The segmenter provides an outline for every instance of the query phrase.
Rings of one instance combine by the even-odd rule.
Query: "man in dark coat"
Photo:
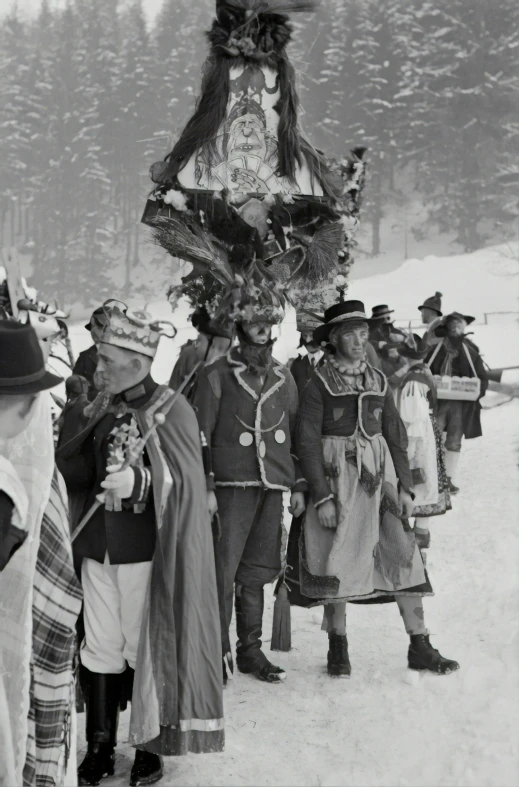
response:
[[[289,370],[272,357],[272,325],[282,321],[284,311],[279,296],[260,283],[253,292],[244,285],[233,289],[230,294],[230,312],[235,320],[239,346],[230,350],[227,355],[204,367],[199,375],[193,403],[211,454],[213,475],[207,481],[213,485],[222,531],[220,546],[224,572],[225,629],[222,633],[222,642],[227,638],[232,615],[234,584],[236,591],[237,666],[239,670],[268,683],[278,683],[286,678],[285,671],[271,663],[261,649],[261,641],[265,586],[280,574],[284,560],[283,533],[283,492],[291,491],[291,510],[296,517],[304,510],[304,490],[306,486],[297,469],[297,463],[291,449],[298,404],[297,388]]]
[[[163,776],[160,756],[223,750],[222,675],[214,559],[198,424],[184,397],[154,382],[149,372],[163,326],[142,312],[130,313],[120,301],[107,302],[98,321],[98,371],[102,392],[86,409],[81,402],[67,412],[57,457],[71,500],[74,558],[80,566],[84,595],[84,637],[80,651],[82,682],[86,692],[88,752],[78,771],[79,784],[95,785],[114,769],[118,709],[134,680],[129,740],[137,749],[130,784],[151,784]],[[103,501],[80,532],[79,527],[97,499]],[[139,442],[155,423],[145,447]]]
[[[232,326],[211,318],[207,311],[203,308],[197,308],[191,318],[192,325],[198,330],[199,334],[196,340],[185,345],[181,351],[172,373],[169,384],[173,390],[179,388],[186,376],[190,374],[197,365],[208,363],[225,354],[228,350],[232,341]],[[183,392],[188,401],[192,400],[196,385],[196,373]]]
[[[465,335],[466,326],[474,321],[474,317],[454,312],[446,317],[443,323],[434,332],[441,340],[428,355],[427,362],[433,374],[473,378],[477,377],[481,380],[480,397],[475,401],[451,400],[439,399],[437,419],[440,430],[446,433],[446,455],[445,459],[447,472],[450,482],[450,491],[455,494],[459,489],[454,482],[462,445],[462,438],[471,439],[482,436],[480,412],[481,408],[480,399],[485,395],[488,385],[488,376],[477,348]]]
[[[80,353],[72,371],[72,375],[82,377],[88,382],[88,389],[86,393],[88,400],[92,401],[96,398],[98,391],[96,384],[95,377],[98,360],[97,346],[96,345],[98,338],[96,324],[95,320],[100,318],[103,313],[103,306],[94,311],[92,317],[84,327],[91,335],[93,343],[90,347]],[[75,394],[77,390],[67,391],[69,400],[75,398],[69,394]],[[81,389],[80,393],[85,393]],[[75,387],[79,386],[78,382]]]
[[[392,315],[395,310],[390,310],[388,305],[373,306],[371,318],[368,322],[370,328],[369,343],[373,346],[380,361],[380,367],[392,387],[397,387],[398,379],[393,381],[392,377],[397,373],[405,373],[406,365],[398,351],[398,347],[405,342],[407,337],[404,331],[394,325]]]

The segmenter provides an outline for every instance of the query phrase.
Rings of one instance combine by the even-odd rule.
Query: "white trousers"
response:
[[[85,636],[80,653],[82,664],[90,671],[103,674],[119,674],[125,671],[127,661],[130,667],[135,669],[136,661],[144,604],[152,565],[151,561],[131,564],[111,565],[106,555],[104,564],[84,558],[82,565],[82,582],[84,598],[84,614]]]

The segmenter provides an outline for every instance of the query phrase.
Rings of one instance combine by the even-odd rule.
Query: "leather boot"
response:
[[[437,674],[448,674],[459,669],[460,665],[456,661],[444,658],[437,650],[433,648],[429,640],[429,635],[423,634],[410,636],[410,644],[408,652],[408,665],[410,669],[417,670],[428,670]]]
[[[81,684],[85,692],[86,708],[86,734],[88,746],[87,754],[78,769],[78,785],[99,785],[103,778],[114,774],[115,753],[121,686],[121,675],[92,673],[81,665]]]
[[[159,755],[141,750],[137,750],[133,766],[131,772],[130,783],[131,787],[137,787],[137,785],[147,785],[156,783],[163,777],[163,765],[161,757]]]
[[[237,584],[236,589],[235,607],[236,613],[236,626],[238,638],[237,649],[237,667],[240,672],[253,675],[264,682],[275,683],[283,682],[286,678],[285,671],[271,663],[261,649],[262,621],[264,605],[264,594],[263,589],[253,589]]]
[[[339,635],[332,633],[328,633],[329,643],[329,647],[327,659],[327,667],[328,675],[332,677],[349,678],[351,674],[351,668],[348,651],[348,644],[346,635]]]

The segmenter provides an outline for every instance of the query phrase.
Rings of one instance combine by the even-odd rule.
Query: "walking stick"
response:
[[[128,454],[118,472],[122,471],[131,465],[132,461],[136,460],[143,451],[146,443],[156,430],[158,426],[163,425],[165,421],[165,414],[159,411],[154,414],[154,421],[132,450]],[[100,506],[106,501],[104,494],[102,500],[96,499],[92,505],[85,514],[71,535],[71,543],[73,543],[84,529]],[[169,410],[189,382],[198,370],[202,362],[199,362],[184,379],[179,387],[167,402]]]

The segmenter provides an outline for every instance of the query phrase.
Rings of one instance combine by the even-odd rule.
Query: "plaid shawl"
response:
[[[64,485],[61,477],[55,469],[48,504],[43,515],[34,581],[32,612],[33,626],[33,648],[31,664],[30,705],[28,724],[27,754],[23,776],[23,784],[41,787],[53,787],[62,783],[68,759],[70,728],[70,714],[74,696],[73,663],[76,621],[81,607],[81,588],[73,567]]]

